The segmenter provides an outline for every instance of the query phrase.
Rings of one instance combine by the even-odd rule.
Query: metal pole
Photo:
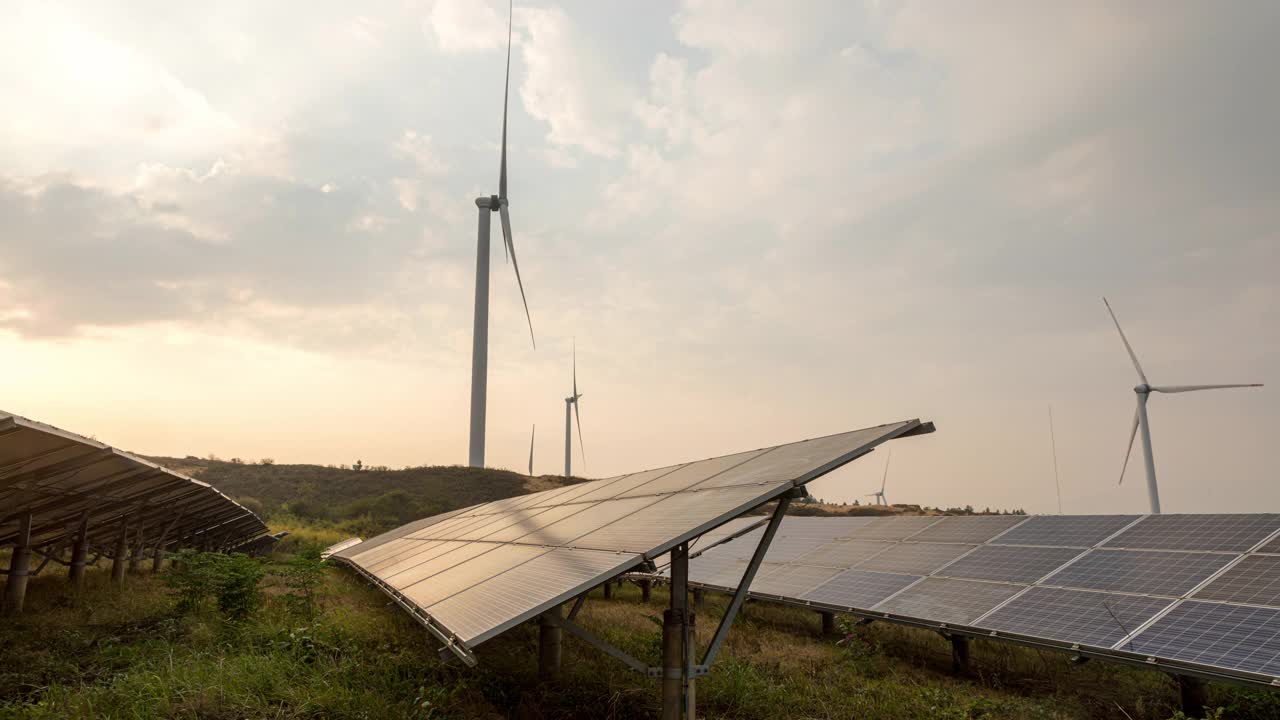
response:
[[[30,551],[30,537],[32,521],[32,514],[28,511],[20,516],[18,533],[11,556],[9,570],[7,575],[5,593],[7,604],[7,611],[13,615],[21,614],[23,610],[29,573]]]
[[[953,634],[950,638],[952,649],[952,668],[954,673],[963,675],[967,673],[969,669],[970,657],[970,646],[968,637]]]
[[[116,545],[111,574],[113,583],[117,585],[123,585],[128,551],[127,537],[128,525],[128,517],[121,517],[120,522],[120,530]]]
[[[555,680],[559,675],[562,657],[562,628],[546,616],[557,619],[561,617],[561,607],[557,606],[547,611],[539,621],[539,676],[545,680]]]
[[[603,598],[607,600],[612,599],[613,594],[612,589],[612,582],[606,582],[603,586]]]
[[[705,591],[700,588],[693,589],[693,607],[697,610],[702,610],[705,598]]]
[[[565,424],[565,470],[564,474],[566,479],[571,479],[571,400],[566,397]]]
[[[1184,675],[1176,676],[1179,687],[1179,692],[1183,714],[1190,718],[1204,718],[1205,710],[1207,703],[1207,690],[1205,682],[1201,679]]]
[[[685,720],[685,691],[689,660],[686,649],[688,602],[688,548],[685,543],[671,550],[671,581],[670,608],[664,612],[663,639],[662,720]]]
[[[1146,470],[1150,509],[1151,514],[1160,514],[1161,510],[1155,470],[1147,408],[1148,393],[1142,391],[1138,396],[1138,410],[1140,417],[1140,426],[1143,442],[1143,450]]]
[[[652,581],[648,580],[642,580],[640,584],[642,595],[642,602],[647,603],[651,601]]]
[[[487,391],[487,349],[488,329],[490,232],[491,198],[477,198],[476,203],[479,209],[473,336],[469,465],[475,467],[484,467]]]
[[[82,511],[78,532],[73,546],[69,574],[69,582],[75,591],[79,591],[83,588],[85,575],[86,560],[88,545],[87,537],[89,514],[89,510]]]
[[[833,612],[825,611],[820,612],[822,627],[822,636],[831,636],[835,634],[835,618]]]
[[[140,523],[137,529],[135,543],[131,553],[130,554],[128,570],[130,574],[138,574],[140,569],[140,564],[144,551],[144,541],[145,543],[144,531],[145,525]]]

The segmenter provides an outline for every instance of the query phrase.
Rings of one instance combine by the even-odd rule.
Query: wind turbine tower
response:
[[[572,420],[576,415],[580,450],[582,454],[585,468],[585,449],[582,440],[580,413],[578,409],[579,401],[583,395],[578,390],[576,382],[576,341],[573,353],[573,380],[571,396],[565,398],[566,405],[565,410],[566,415],[565,422],[565,479],[571,478]]]
[[[507,128],[511,43],[511,9],[509,3],[509,26],[504,95],[499,186],[499,194],[475,199],[479,212],[474,315],[470,423],[469,466],[484,467],[487,394],[487,367],[488,353],[490,225],[491,213],[499,213],[505,252],[513,266],[530,330],[531,340],[536,350],[531,320],[520,274],[510,226],[507,192]]]
[[[887,450],[886,463],[882,479],[882,485],[879,491],[866,495],[875,498],[878,505],[884,506],[888,506],[887,500],[885,494],[885,488],[887,481],[887,475],[891,459],[891,449]]]
[[[1104,302],[1140,380],[1140,384],[1134,387],[1136,398],[1136,408],[1131,429],[1131,433],[1120,478],[1122,482],[1137,431],[1141,428],[1150,508],[1151,514],[1160,514],[1161,510],[1153,456],[1147,406],[1150,393],[1155,392],[1167,394],[1220,389],[1252,387],[1262,387],[1262,384],[1226,384],[1204,385],[1156,386],[1150,384],[1109,303],[1104,296]]]

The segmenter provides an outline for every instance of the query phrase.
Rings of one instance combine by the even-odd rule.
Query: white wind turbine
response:
[[[565,398],[566,405],[565,434],[565,479],[571,478],[571,462],[572,416],[576,416],[579,439],[580,451],[582,455],[585,469],[585,449],[582,440],[580,413],[578,409],[579,399],[584,395],[579,393],[576,382],[576,340],[573,352],[573,378],[572,395]]]
[[[1148,397],[1151,392],[1168,393],[1177,393],[1206,390],[1251,387],[1262,387],[1262,384],[1233,384],[1154,386],[1150,384],[1109,303],[1104,296],[1104,302],[1141,381],[1134,389],[1137,396],[1137,404],[1133,420],[1130,437],[1120,478],[1122,482],[1137,431],[1141,426],[1143,442],[1143,453],[1145,462],[1150,508],[1151,514],[1157,514],[1161,512],[1153,455],[1147,408]]]
[[[886,463],[882,480],[882,485],[879,491],[872,493],[866,495],[869,497],[874,497],[879,505],[884,506],[888,506],[885,494],[885,488],[887,481],[887,475],[891,458],[891,449],[887,450]]]
[[[531,320],[519,270],[509,221],[507,191],[507,124],[511,44],[511,8],[509,2],[509,26],[504,95],[499,188],[499,194],[475,199],[475,203],[479,209],[472,366],[469,465],[473,467],[484,467],[487,389],[490,230],[490,216],[492,212],[499,212],[505,251],[513,266],[524,306],[534,347],[536,349]]]
[[[536,424],[533,424],[531,432],[531,439],[528,464],[528,475],[532,477],[533,475],[533,466],[534,444],[536,436]]]

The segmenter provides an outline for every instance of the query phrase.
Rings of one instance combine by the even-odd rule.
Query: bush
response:
[[[219,611],[233,621],[243,620],[257,608],[260,600],[259,584],[264,574],[262,566],[257,560],[242,554],[231,555],[183,550],[173,556],[173,564],[163,577],[166,584],[177,591],[178,599],[177,608],[179,612],[198,612],[209,599],[215,599]]]
[[[320,548],[310,547],[302,550],[291,559],[282,573],[284,584],[289,590],[289,594],[283,597],[291,610],[305,616],[309,620],[314,620],[316,614],[318,591],[324,579],[325,573],[324,561],[320,560]]]

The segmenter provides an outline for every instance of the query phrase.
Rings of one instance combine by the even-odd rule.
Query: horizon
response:
[[[511,62],[510,191],[514,237],[539,349],[532,351],[515,277],[492,246],[487,467],[524,471],[533,424],[538,425],[535,474],[554,475],[563,465],[562,415],[575,336],[586,466],[574,447],[574,475],[599,478],[912,418],[936,422],[937,433],[896,444],[886,490],[889,503],[1057,511],[1047,408],[1052,405],[1065,513],[1147,513],[1140,445],[1117,486],[1138,378],[1101,298],[1106,295],[1152,384],[1280,382],[1280,140],[1280,97],[1270,87],[1280,5],[1168,3],[1154,16],[1141,2],[958,7],[902,2],[728,5],[694,0],[627,7],[568,1],[517,4]],[[279,463],[409,466],[466,464],[476,197],[497,192],[506,7],[441,0],[364,6],[227,4],[214,16],[181,6],[20,5],[0,32],[0,129],[0,225],[8,230],[0,260],[0,407],[146,456],[273,458]],[[1148,411],[1164,512],[1258,512],[1280,507],[1269,441],[1280,434],[1280,407],[1273,387],[1154,397]],[[885,453],[874,453],[810,484],[815,497],[862,504],[879,485]]]

